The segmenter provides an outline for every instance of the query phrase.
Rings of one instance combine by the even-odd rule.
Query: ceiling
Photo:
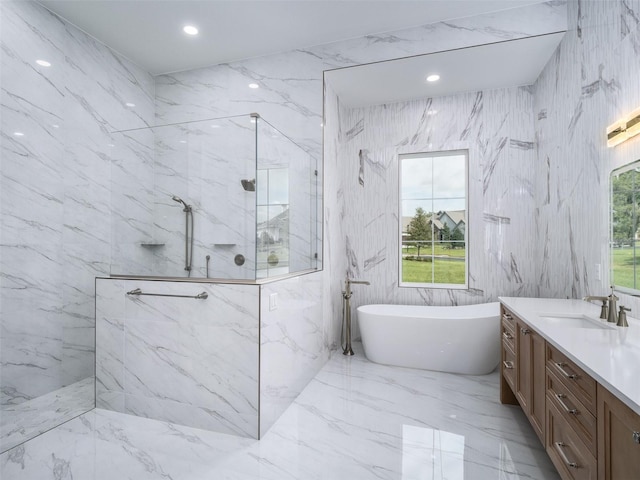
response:
[[[325,78],[344,104],[350,107],[357,107],[413,100],[419,98],[444,96],[458,93],[527,85],[533,84],[555,51],[565,33],[556,33],[480,46],[412,57],[329,71],[325,73]],[[434,73],[440,74],[440,80],[432,83],[425,81],[427,76]]]
[[[543,0],[282,0],[67,0],[40,0],[41,4],[128,58],[152,74],[158,74],[185,70],[370,35],[521,6]],[[191,37],[183,33],[182,26],[192,24],[200,30],[199,36]]]

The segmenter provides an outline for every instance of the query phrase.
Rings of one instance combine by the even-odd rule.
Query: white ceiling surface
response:
[[[559,45],[564,33],[558,33],[504,42],[359,66],[325,72],[325,78],[344,104],[350,107],[359,107],[412,100],[420,98],[445,96],[458,93],[527,85],[533,84]],[[440,81],[431,83],[425,81],[427,76],[433,73],[441,75]]]
[[[152,74],[168,73],[329,43],[354,38],[506,9],[539,2],[544,0],[283,0],[55,0],[40,0],[41,4],[136,63]],[[181,31],[185,24],[197,25],[201,33],[195,37],[189,37]]]

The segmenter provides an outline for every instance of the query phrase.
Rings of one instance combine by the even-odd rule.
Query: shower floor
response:
[[[358,344],[357,356],[349,358],[336,353],[261,441],[205,431],[98,409],[82,415],[0,456],[0,479],[33,480],[45,478],[95,480],[130,479],[140,480],[253,479],[427,479],[431,480],[494,479],[536,479],[555,480],[559,477],[519,407],[499,405],[498,399],[498,374],[473,377],[378,365],[367,361]]]
[[[0,452],[25,441],[26,438],[32,438],[54,427],[58,424],[76,417],[82,413],[93,409],[95,392],[94,378],[90,377],[55,391],[15,405],[6,405],[1,407],[0,414]]]

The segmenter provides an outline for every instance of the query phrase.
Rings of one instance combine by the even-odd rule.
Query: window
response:
[[[257,274],[260,278],[289,273],[289,169],[285,167],[262,169],[257,170],[257,231],[256,244]]]
[[[399,155],[400,180],[400,286],[424,286],[440,288],[467,288],[467,236],[467,184],[468,152],[464,150],[409,154]]]

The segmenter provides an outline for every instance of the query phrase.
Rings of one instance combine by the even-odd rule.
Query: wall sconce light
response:
[[[630,114],[626,119],[616,122],[608,127],[606,131],[607,135],[607,146],[612,147],[616,146],[634,136],[640,134],[640,108]]]

